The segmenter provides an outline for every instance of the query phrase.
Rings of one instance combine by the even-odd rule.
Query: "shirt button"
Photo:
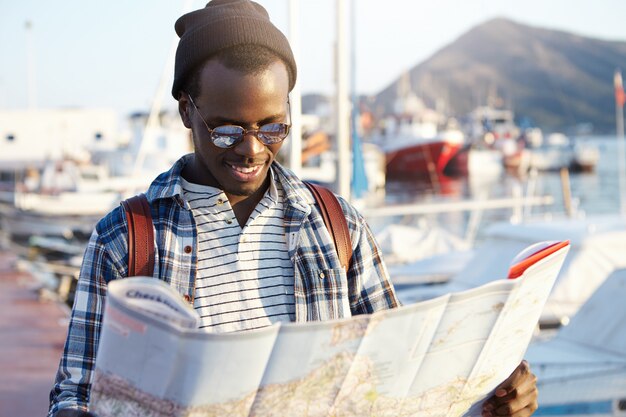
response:
[[[320,279],[324,279],[325,277],[325,276],[324,272],[320,272],[319,275]]]
[[[220,205],[224,203],[224,202],[221,198],[217,200],[217,204]]]
[[[187,302],[191,302],[191,296],[187,294],[184,295],[184,300]]]
[[[189,245],[188,245],[184,247],[184,251],[186,254],[190,254],[192,251],[192,247]]]

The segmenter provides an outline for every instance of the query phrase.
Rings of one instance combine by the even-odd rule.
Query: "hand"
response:
[[[523,360],[510,376],[497,387],[493,396],[486,400],[483,404],[483,409],[482,413],[483,417],[505,416],[518,417],[527,417],[533,414],[538,407],[538,391],[536,385],[537,378],[530,370],[528,362]]]
[[[93,413],[77,409],[67,408],[58,411],[55,415],[55,417],[97,417],[97,415]]]

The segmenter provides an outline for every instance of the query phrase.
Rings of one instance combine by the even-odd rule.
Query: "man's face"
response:
[[[197,107],[197,111],[184,93],[179,101],[181,115],[186,126],[192,129],[195,149],[195,160],[190,169],[190,175],[186,175],[190,181],[218,187],[224,190],[229,199],[248,196],[266,188],[269,168],[282,144],[265,145],[253,134],[247,134],[242,141],[231,148],[224,149],[213,145],[202,117],[210,129],[223,125],[236,125],[248,129],[257,129],[266,123],[287,122],[288,74],[285,65],[279,60],[258,74],[245,74],[226,67],[216,60],[206,62],[200,74],[200,94],[192,99]]]

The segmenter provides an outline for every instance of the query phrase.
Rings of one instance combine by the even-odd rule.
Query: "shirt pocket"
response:
[[[348,285],[346,271],[342,268],[336,268],[334,269],[320,269],[314,271],[313,278],[311,276],[313,293],[317,302],[317,307],[319,320],[329,320],[343,318],[351,316]]]

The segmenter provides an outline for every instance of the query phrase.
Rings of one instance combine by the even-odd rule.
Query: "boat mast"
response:
[[[149,115],[137,151],[132,171],[132,175],[136,176],[140,174],[142,170],[148,149],[147,146],[148,140],[154,140],[160,126],[160,115],[164,98],[169,87],[174,69],[174,63],[177,45],[178,45],[178,36],[174,34],[166,62],[162,72],[157,90],[153,99]],[[190,10],[193,4],[193,0],[186,0],[182,9],[184,13]]]
[[[623,112],[625,97],[622,80],[621,70],[617,69],[614,75],[614,81],[616,105],[616,132],[618,144],[618,169],[619,185],[620,207],[620,214],[626,214],[626,163],[625,159],[626,155],[624,144],[624,116]]]
[[[35,59],[34,43],[32,27],[32,21],[28,20],[25,22],[26,40],[27,68],[27,81],[28,103],[28,107],[31,111],[37,108],[37,93]]]
[[[301,115],[302,111],[300,82],[296,80],[296,84],[290,94],[291,119],[290,140],[290,154],[289,167],[296,175],[300,176],[302,165],[302,119]],[[298,21],[300,14],[300,0],[289,0],[289,39],[296,62],[300,62],[299,57],[300,48],[299,29]]]
[[[353,1],[350,13],[350,83],[351,105],[352,105],[350,122],[352,143],[351,148],[351,160],[352,164],[351,177],[351,196],[357,199],[362,198],[368,189],[368,180],[366,172],[363,151],[359,135],[358,122],[360,112],[356,81],[356,8],[357,3]]]
[[[351,173],[350,146],[350,113],[349,90],[349,46],[347,40],[347,34],[345,28],[346,24],[345,20],[349,9],[349,0],[336,0],[336,35],[337,39],[336,58],[336,111],[337,123],[336,128],[337,164],[338,169],[337,182],[337,193],[347,200],[350,200],[350,177]]]

